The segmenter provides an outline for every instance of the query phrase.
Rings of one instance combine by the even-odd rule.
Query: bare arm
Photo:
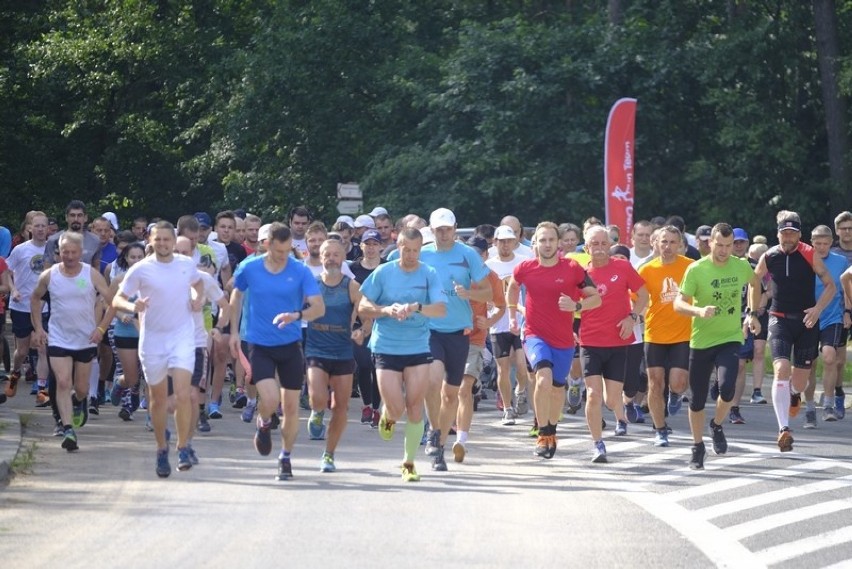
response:
[[[693,297],[684,294],[681,291],[677,296],[674,303],[674,309],[677,313],[694,318],[712,318],[716,313],[717,307],[711,305],[700,307],[693,305]]]
[[[34,343],[38,346],[46,344],[47,339],[47,335],[42,326],[42,317],[43,297],[46,293],[50,282],[50,271],[49,269],[42,272],[39,278],[37,285],[32,293],[30,301],[31,309],[31,320],[34,330],[33,334]]]
[[[814,256],[813,269],[816,274],[820,279],[824,287],[823,291],[816,303],[814,307],[805,310],[804,324],[808,328],[812,328],[818,323],[819,317],[822,312],[831,301],[837,291],[834,281],[821,258]]]
[[[461,285],[455,284],[455,291],[459,297],[473,301],[482,302],[489,302],[492,298],[492,292],[489,280],[487,277],[477,282],[473,282],[470,289],[466,289]]]

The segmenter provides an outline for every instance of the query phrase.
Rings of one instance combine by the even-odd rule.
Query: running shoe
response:
[[[711,383],[709,391],[709,397],[710,401],[716,402],[720,395],[720,390],[719,386],[718,381],[714,379]]]
[[[119,411],[118,415],[123,421],[127,422],[132,421],[132,414],[130,410],[126,407],[122,407]]]
[[[184,471],[188,470],[192,467],[192,463],[190,458],[190,454],[187,447],[177,449],[178,454],[178,458],[177,471]]]
[[[421,480],[420,475],[416,471],[415,467],[413,463],[403,463],[401,468],[402,476],[402,480],[405,482],[417,482]]]
[[[39,389],[38,393],[36,395],[36,401],[35,406],[39,408],[49,407],[51,402],[47,388],[45,387]]]
[[[825,407],[823,411],[822,420],[825,422],[833,422],[837,421],[837,416],[836,416],[834,407]]]
[[[243,409],[241,413],[241,420],[244,422],[249,423],[253,420],[257,407],[257,400],[253,401],[248,401],[246,405]]]
[[[677,394],[670,391],[668,399],[668,412],[669,416],[674,416],[678,413],[681,408],[683,403],[681,394]]]
[[[700,470],[704,469],[704,460],[706,453],[705,446],[703,442],[696,445],[693,445],[691,449],[691,458],[689,462],[689,468],[693,470]]]
[[[802,428],[809,429],[813,429],[817,428],[817,422],[816,424],[817,419],[816,410],[806,409],[805,416],[805,422]]]
[[[382,439],[386,441],[390,441],[393,436],[395,426],[395,422],[388,419],[384,410],[383,410],[379,419],[378,428],[379,434]]]
[[[99,401],[97,397],[90,397],[88,400],[88,406],[89,414],[95,415],[99,415]]]
[[[212,429],[211,424],[210,426],[208,415],[206,410],[199,410],[199,416],[197,426],[198,431],[204,433],[210,432]]]
[[[138,408],[145,410],[147,410],[148,406],[147,398],[143,396],[143,397],[140,398]]]
[[[496,408],[499,412],[504,410],[504,403],[500,392],[498,389],[497,393],[496,402]]]
[[[362,409],[361,419],[361,423],[369,425],[372,421],[372,417],[373,411],[370,406],[364,406]]]
[[[614,431],[615,436],[625,436],[627,433],[627,423],[624,421],[618,420]]]
[[[320,471],[324,473],[332,473],[336,471],[336,467],[334,461],[334,459],[332,455],[324,451],[321,461],[321,466]]]
[[[634,403],[635,409],[636,409],[637,417],[635,422],[638,424],[644,424],[645,422],[645,415],[640,405]]]
[[[835,415],[838,420],[842,420],[845,416],[845,395],[841,395],[839,396],[835,396],[834,400],[835,402]]]
[[[309,419],[307,423],[307,428],[310,440],[321,440],[325,439],[326,427],[323,422],[324,418],[324,411],[311,411]]]
[[[120,381],[114,381],[112,389],[110,393],[110,402],[112,406],[116,407],[120,406],[125,394],[125,390],[123,386]]]
[[[221,419],[223,416],[221,412],[219,403],[215,401],[211,401],[208,405],[208,419]]]
[[[381,416],[381,412],[376,409],[375,408],[372,412],[372,420],[370,424],[370,428],[377,429],[379,425],[379,423]]]
[[[426,444],[425,449],[425,455],[433,457],[442,452],[440,444],[440,430],[430,430],[428,435]]]
[[[437,452],[433,455],[432,464],[432,471],[447,471],[447,465],[445,461],[444,454],[444,447],[437,447]]]
[[[539,427],[537,420],[534,420],[533,426],[529,429],[528,436],[531,438],[535,438],[540,436],[540,432]]]
[[[424,422],[424,428],[423,433],[421,437],[420,446],[426,445],[429,439],[431,428],[427,418]]]
[[[74,428],[80,428],[87,423],[89,413],[88,402],[85,398],[81,401],[77,400],[75,395],[72,394],[72,405],[73,407],[72,424]]]
[[[168,457],[169,453],[168,448],[157,451],[156,466],[156,474],[161,478],[167,478],[171,473],[171,469]]]
[[[233,404],[233,408],[240,409],[244,408],[248,402],[248,398],[243,389],[239,388],[237,391],[235,400]]]
[[[465,444],[457,440],[453,443],[452,450],[454,457],[454,461],[458,463],[462,463],[466,455],[466,448]]]
[[[273,418],[266,422],[265,423],[259,415],[256,422],[257,429],[254,438],[254,445],[258,453],[263,456],[267,456],[271,453],[272,447],[272,440],[271,433],[273,426]]]
[[[276,478],[279,481],[284,481],[293,478],[292,467],[290,458],[279,458],[278,465],[278,472]]]
[[[16,395],[18,383],[20,379],[20,371],[13,371],[8,377],[8,383],[6,387],[5,394],[7,398],[12,398]]]
[[[33,382],[31,387],[30,394],[34,396],[35,395],[38,393],[38,384],[35,382]]]
[[[536,445],[534,451],[534,455],[544,458],[546,457],[549,451],[549,439],[548,435],[539,435],[537,439]]]
[[[801,394],[797,393],[795,394],[791,393],[790,401],[789,414],[789,418],[795,418],[798,414],[800,410],[801,406]]]
[[[529,411],[529,403],[526,389],[524,391],[515,394],[516,399],[515,410],[516,413],[521,416],[527,414]]]
[[[606,448],[603,439],[595,443],[593,454],[591,462],[594,463],[604,463],[608,462],[607,457]]]
[[[627,420],[631,423],[637,423],[637,419],[638,415],[637,416],[638,407],[632,402],[631,402],[624,405],[624,410]]]
[[[73,428],[70,428],[63,431],[63,439],[61,445],[62,448],[70,452],[78,450],[77,436]]]
[[[760,389],[755,389],[750,399],[750,404],[767,404],[767,401],[763,395]]]
[[[145,429],[150,432],[154,430],[152,422],[150,413],[146,413],[146,418]]]
[[[549,435],[547,441],[547,452],[543,457],[547,459],[551,459],[554,457],[557,447],[557,438],[555,432],[553,435]]]
[[[734,406],[730,408],[729,417],[729,422],[732,424],[745,424],[745,421],[741,414],[738,406]]]
[[[63,425],[62,424],[61,420],[56,419],[55,426],[53,436],[56,437],[60,437],[64,436],[65,430]]]
[[[777,441],[778,447],[781,452],[788,452],[792,451],[794,439],[790,430],[789,427],[784,427],[779,433]]]
[[[197,455],[193,447],[189,444],[186,447],[189,454],[189,458],[192,465],[198,465],[200,461],[199,460]]]
[[[669,445],[668,434],[665,428],[661,428],[663,429],[655,430],[654,443],[653,443],[655,447],[668,447]]]
[[[511,408],[507,408],[503,410],[502,423],[503,426],[510,426],[516,424],[516,415],[515,411]]]
[[[713,443],[713,450],[716,455],[721,455],[726,453],[728,447],[727,442],[722,425],[716,424],[714,420],[711,419],[710,423],[710,427]]]
[[[229,393],[228,398],[229,396],[229,401],[232,405],[236,402],[237,394],[237,388],[235,383],[231,382],[230,381]]]
[[[570,414],[574,414],[579,410],[582,405],[582,382],[579,381],[575,382],[569,382],[569,385],[567,389],[567,402],[568,406],[567,410]]]
[[[309,402],[309,398],[306,391],[302,391],[300,395],[299,404],[301,409],[305,410],[310,411],[311,409]]]

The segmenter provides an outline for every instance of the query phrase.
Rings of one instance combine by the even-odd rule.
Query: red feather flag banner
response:
[[[630,235],[632,231],[635,194],[634,181],[634,144],[635,118],[637,99],[621,98],[612,106],[607,122],[605,140],[604,182],[605,186],[605,216],[607,225],[615,225],[619,227],[621,236],[620,242],[631,245]]]

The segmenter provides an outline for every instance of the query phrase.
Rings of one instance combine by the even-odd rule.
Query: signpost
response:
[[[340,214],[353,215],[363,211],[363,195],[358,183],[338,183],[337,188],[337,196],[338,200],[337,209]]]

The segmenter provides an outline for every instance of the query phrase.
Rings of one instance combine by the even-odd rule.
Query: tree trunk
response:
[[[852,200],[852,185],[849,180],[849,170],[846,164],[848,145],[846,100],[840,95],[837,82],[837,71],[838,45],[836,8],[834,0],[813,0],[817,50],[828,142],[830,177],[832,186],[831,199],[831,211],[833,215],[848,208]]]

